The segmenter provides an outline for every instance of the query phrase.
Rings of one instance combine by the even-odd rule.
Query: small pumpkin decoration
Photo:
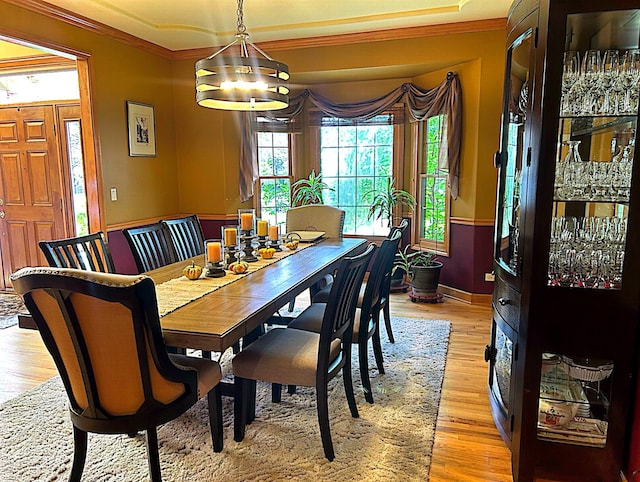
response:
[[[202,267],[199,266],[194,263],[196,262],[192,262],[192,264],[188,266],[186,266],[183,270],[183,275],[187,278],[191,280],[194,280],[199,279],[202,273]]]
[[[290,250],[294,250],[298,248],[300,238],[302,237],[299,234],[295,233],[289,233],[284,239],[284,246]]]
[[[240,274],[244,273],[248,270],[249,266],[250,265],[246,262],[242,261],[238,261],[231,263],[228,268],[231,271],[235,274]]]
[[[258,251],[260,256],[264,259],[269,259],[273,258],[274,255],[276,250],[273,248],[260,248]]]

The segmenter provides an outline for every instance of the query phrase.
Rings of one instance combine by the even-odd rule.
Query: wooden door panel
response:
[[[0,144],[5,143],[18,143],[18,129],[17,122],[10,121],[8,122],[0,122]]]
[[[27,222],[21,221],[6,221],[6,237],[12,247],[9,253],[9,266],[29,266],[32,259],[30,245]],[[3,262],[6,255],[3,254]]]
[[[2,174],[2,181],[3,199],[4,205],[24,205],[25,201],[22,177],[22,173],[20,159],[20,153],[12,151],[8,152],[0,153],[0,167]]]
[[[43,119],[39,119],[35,120],[31,119],[29,120],[25,120],[23,124],[24,130],[24,138],[25,142],[34,142],[38,141],[46,143],[47,139],[47,132],[46,125]]]
[[[50,184],[51,180],[49,174],[52,168],[49,156],[46,151],[29,151],[27,154],[27,171],[29,179],[30,193],[30,203],[34,206],[53,207],[53,201],[54,190]]]
[[[36,243],[41,240],[61,239],[68,235],[62,207],[63,191],[62,172],[54,126],[55,119],[53,106],[42,105],[16,108],[0,108],[0,198],[2,202],[0,208],[4,213],[4,218],[0,218],[0,260],[2,264],[3,276],[0,289],[10,286],[9,275],[21,267],[47,264]]]

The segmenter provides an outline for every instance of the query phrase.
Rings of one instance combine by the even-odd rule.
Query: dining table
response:
[[[366,247],[366,240],[358,238],[326,238],[288,254],[272,263],[258,269],[252,269],[251,263],[247,273],[230,282],[182,305],[160,317],[161,327],[166,346],[217,352],[224,352],[252,333],[271,318],[277,311],[297,296],[337,269],[342,259],[360,252]],[[181,277],[185,267],[193,263],[203,266],[204,258],[200,256],[168,265],[145,273],[154,280],[158,291],[162,284]],[[190,281],[184,281],[199,284],[201,280]]]

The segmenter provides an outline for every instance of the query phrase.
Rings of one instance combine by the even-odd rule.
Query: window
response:
[[[417,212],[422,214],[416,219],[419,242],[424,248],[436,251],[440,253],[448,253],[449,243],[449,203],[448,174],[447,169],[439,165],[439,159],[442,148],[446,149],[446,118],[442,115],[429,118],[421,123],[422,135],[422,150],[418,173],[418,184],[419,192],[416,198],[418,203]]]
[[[338,207],[345,211],[344,233],[358,235],[374,235],[386,236],[390,230],[385,220],[367,220],[370,204],[363,198],[364,194],[373,189],[385,189],[389,180],[394,177],[398,177],[403,150],[402,125],[403,120],[402,109],[394,109],[393,112],[383,114],[366,121],[355,121],[327,116],[322,116],[319,121],[319,134],[320,170],[324,180],[333,190],[325,193],[324,200],[326,204]]]
[[[283,132],[257,132],[257,141],[259,174],[257,199],[259,203],[255,210],[260,218],[269,220],[269,224],[284,224],[286,220],[286,211],[291,206],[290,195],[291,177],[290,134]]]

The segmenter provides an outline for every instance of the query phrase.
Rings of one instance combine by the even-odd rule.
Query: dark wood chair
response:
[[[98,232],[93,234],[51,241],[40,241],[39,246],[43,253],[48,263],[52,267],[81,269],[88,271],[115,273],[115,267],[104,233]]]
[[[162,338],[154,282],[146,276],[99,273],[65,268],[22,268],[11,276],[13,287],[22,296],[57,367],[68,396],[70,417],[73,424],[74,452],[70,481],[80,481],[84,467],[89,432],[108,434],[131,434],[145,430],[149,469],[152,481],[161,481],[161,474],[156,427],[177,418],[191,407],[203,396],[207,395],[213,448],[217,453],[223,449],[221,399],[221,370],[218,363],[205,359],[168,354]]]
[[[185,260],[204,253],[204,237],[201,225],[197,215],[190,216],[177,219],[165,220],[161,221],[168,229],[173,243],[176,254],[178,260]]]
[[[367,282],[363,284],[359,295],[355,318],[354,319],[352,339],[358,346],[360,372],[366,401],[373,404],[373,395],[369,375],[368,352],[369,339],[371,340],[377,367],[380,374],[384,374],[383,357],[379,332],[379,322],[384,293],[383,284],[391,272],[394,258],[401,233],[396,230],[390,239],[385,239],[377,251]],[[299,329],[319,333],[322,327],[323,316],[329,304],[315,302],[288,325],[289,329]]]
[[[380,309],[382,310],[387,334],[391,343],[395,342],[392,331],[390,311],[389,298],[391,287],[392,274],[390,270],[385,276],[381,287],[380,298]],[[397,239],[396,253],[399,248],[404,234],[408,226],[408,222],[405,218],[399,225],[392,226],[387,239]],[[311,299],[313,303],[326,303],[330,289],[329,284],[323,288],[313,293]],[[362,296],[360,298],[358,307],[361,307]],[[395,238],[397,232],[401,233],[399,237]],[[367,281],[364,282],[366,286]],[[392,271],[393,262],[391,268]]]
[[[140,227],[124,229],[123,233],[131,249],[139,273],[149,271],[178,261],[173,243],[168,229],[165,224],[159,222],[151,225]]]
[[[315,387],[318,417],[324,453],[328,460],[334,460],[334,452],[330,431],[328,405],[328,382],[342,371],[344,386],[351,414],[355,419],[359,416],[353,391],[351,375],[351,347],[354,318],[358,294],[367,266],[375,247],[372,243],[362,254],[344,259],[341,263],[322,322],[320,333],[288,328],[274,328],[249,345],[234,357],[232,362],[235,384],[234,414],[235,418],[234,437],[237,442],[244,439],[246,423],[252,421],[255,413],[255,392],[256,380],[263,380],[279,386],[285,384]]]

